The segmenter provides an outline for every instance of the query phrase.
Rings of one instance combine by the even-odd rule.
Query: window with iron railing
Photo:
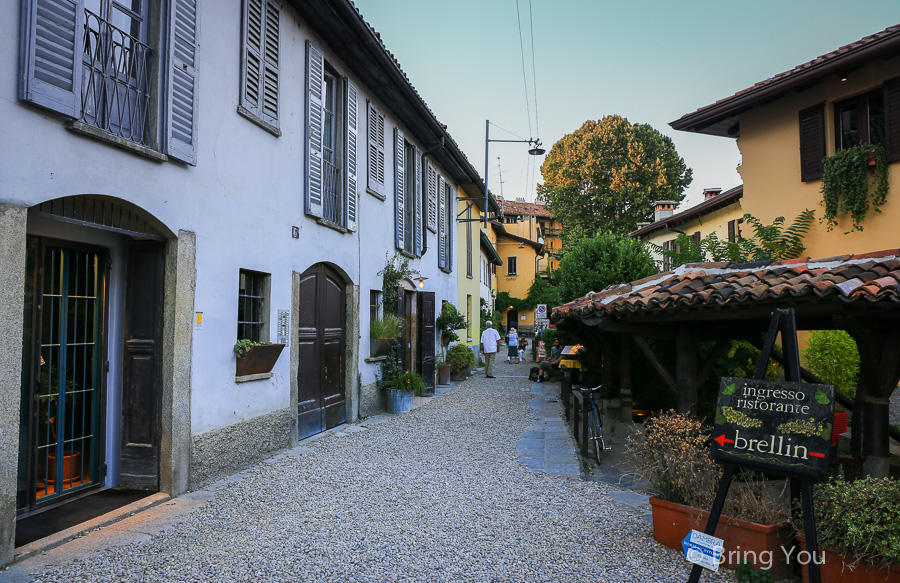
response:
[[[239,280],[237,335],[238,340],[250,340],[255,342],[268,341],[268,329],[267,325],[269,286],[269,274],[244,270],[240,270]]]
[[[150,129],[150,90],[155,62],[154,53],[147,43],[147,13],[149,2],[134,1],[130,10],[115,2],[102,2],[95,0],[87,2],[96,10],[85,9],[82,92],[82,122],[118,137],[148,147],[154,146]]]

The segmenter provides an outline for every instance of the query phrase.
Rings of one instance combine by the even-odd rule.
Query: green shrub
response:
[[[436,327],[441,332],[442,340],[445,336],[450,341],[456,341],[460,338],[455,331],[468,328],[468,324],[465,318],[451,302],[444,302],[440,314],[436,320]]]
[[[803,352],[803,356],[807,369],[827,383],[833,384],[842,392],[851,398],[855,395],[857,379],[859,370],[859,356],[856,344],[852,337],[844,330],[820,330],[811,333],[807,347]]]
[[[406,371],[397,378],[396,383],[396,388],[401,390],[412,391],[416,396],[420,396],[423,394],[425,387],[425,382],[422,376],[410,371]]]
[[[839,479],[815,486],[814,509],[819,542],[825,549],[882,567],[892,564],[900,564],[900,520],[897,515],[900,504],[900,482],[890,478],[868,478],[850,482]],[[796,521],[795,527],[802,527],[801,521]]]
[[[456,344],[448,349],[447,354],[446,361],[451,367],[451,372],[456,373],[468,367],[474,367],[476,363],[474,353],[466,345],[460,344]]]

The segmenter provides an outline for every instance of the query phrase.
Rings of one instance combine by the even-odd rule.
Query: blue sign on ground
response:
[[[682,544],[686,559],[690,562],[696,564],[713,571],[718,571],[719,566],[724,548],[722,539],[709,535],[703,533],[693,529],[683,540]]]

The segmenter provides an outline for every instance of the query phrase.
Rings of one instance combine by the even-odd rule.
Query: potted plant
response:
[[[650,498],[655,539],[666,546],[681,551],[683,538],[693,529],[704,531],[709,513],[706,509],[712,508],[722,470],[715,462],[710,451],[708,436],[701,423],[688,415],[669,411],[647,419],[642,428],[629,438],[628,447],[633,456],[637,472],[658,494]],[[727,498],[725,507],[714,536],[724,539],[725,567],[734,568],[747,561],[754,569],[769,568],[775,580],[790,576],[794,566],[778,560],[765,561],[765,557],[783,558],[792,545],[794,531],[785,514],[777,510],[776,505],[765,493],[765,480],[748,473],[736,476]]]
[[[451,377],[452,380],[464,380],[468,375],[471,368],[476,365],[474,353],[466,345],[456,344],[447,349],[446,362],[450,365]]]
[[[236,357],[236,376],[242,376],[267,373],[271,371],[285,346],[284,344],[274,344],[270,342],[258,342],[246,339],[242,339],[235,343],[234,350]]]
[[[401,333],[402,327],[402,321],[400,317],[393,314],[387,314],[382,318],[372,321],[370,325],[371,350],[372,356],[379,357],[387,355]]]
[[[467,328],[468,324],[465,318],[451,302],[444,302],[440,314],[436,320],[436,327],[439,331],[441,335],[441,365],[438,367],[439,379],[444,379],[444,381],[439,380],[439,384],[447,384],[450,378],[451,368],[446,359],[446,349],[450,342],[458,341],[459,337],[456,331]]]
[[[396,378],[394,387],[386,389],[386,409],[388,413],[399,414],[409,412],[411,409],[414,396],[421,396],[425,388],[425,383],[423,377],[413,372],[407,371]]]
[[[839,581],[847,583],[881,582],[900,583],[900,523],[897,519],[897,509],[900,505],[900,482],[891,478],[866,478],[854,481],[845,481],[839,473],[837,478],[814,486],[814,508],[820,558],[824,553],[824,564],[820,565],[822,581]],[[794,520],[798,533],[803,531],[802,520]],[[808,572],[803,568],[803,580],[808,582]],[[798,536],[805,549],[805,536]]]

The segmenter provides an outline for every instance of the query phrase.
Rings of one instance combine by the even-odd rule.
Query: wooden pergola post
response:
[[[632,372],[630,363],[631,359],[631,338],[623,337],[622,342],[619,367],[621,410],[621,422],[626,423],[631,423],[633,419],[632,376]]]
[[[690,413],[696,416],[698,412],[699,401],[698,396],[698,339],[696,329],[683,324],[678,327],[676,346],[676,373],[677,397],[678,401],[677,408],[680,413]]]

